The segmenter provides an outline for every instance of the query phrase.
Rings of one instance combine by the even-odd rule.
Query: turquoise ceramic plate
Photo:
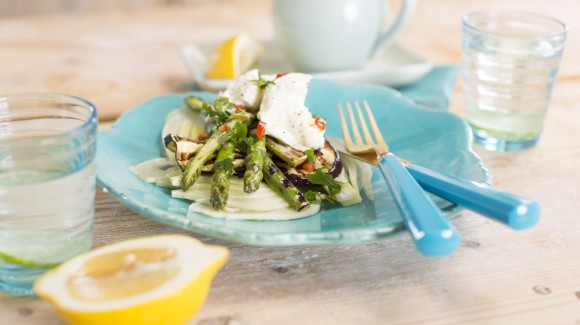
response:
[[[203,234],[227,240],[260,245],[293,245],[371,241],[386,237],[404,227],[398,211],[378,170],[374,169],[372,182],[376,198],[373,202],[365,197],[363,203],[348,207],[326,204],[318,214],[307,218],[289,221],[239,221],[218,219],[195,213],[188,213],[189,202],[172,198],[169,191],[143,182],[128,170],[129,166],[160,156],[163,152],[160,140],[160,133],[164,118],[171,110],[183,106],[183,95],[171,94],[157,97],[122,115],[110,130],[103,131],[98,135],[97,174],[99,184],[132,210],[152,219]],[[312,112],[327,118],[327,133],[338,138],[342,136],[338,121],[336,103],[341,102],[366,99],[373,109],[379,125],[393,152],[422,166],[479,182],[489,183],[490,175],[477,156],[471,151],[469,134],[466,124],[459,117],[444,111],[427,110],[416,105],[386,87],[363,85],[347,85],[329,81],[312,80],[306,104]],[[434,196],[435,201],[448,217],[458,214],[461,208]],[[193,93],[209,101],[214,99],[215,95],[203,92]]]

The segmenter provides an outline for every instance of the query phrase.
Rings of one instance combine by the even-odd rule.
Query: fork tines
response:
[[[359,130],[357,121],[353,113],[353,110],[350,102],[346,102],[346,106],[352,128],[352,132],[355,140],[353,144],[353,142],[350,136],[348,125],[344,116],[343,109],[341,103],[338,103],[338,108],[342,131],[346,146],[348,150],[354,153],[368,152],[373,150],[377,146],[384,146],[385,151],[388,147],[382,136],[370,107],[367,101],[363,100],[362,102],[375,139],[374,141],[370,133],[363,113],[358,101],[354,101],[354,106],[357,112],[358,118],[363,134],[365,141],[362,140]]]

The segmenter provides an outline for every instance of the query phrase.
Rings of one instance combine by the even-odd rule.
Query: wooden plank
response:
[[[95,247],[126,239],[165,233],[188,234],[208,243],[226,245],[232,256],[214,281],[207,303],[191,324],[443,324],[580,324],[580,226],[579,219],[580,149],[578,95],[580,87],[580,39],[571,32],[542,138],[535,148],[517,153],[488,152],[478,147],[474,148],[494,174],[495,186],[539,200],[544,211],[536,228],[517,232],[468,211],[452,221],[462,236],[462,245],[456,253],[446,258],[426,258],[419,255],[407,234],[401,233],[384,240],[365,244],[288,247],[258,247],[226,242],[158,223],[132,212],[100,189],[96,198]],[[183,42],[216,40],[244,28],[264,39],[272,36],[269,15],[269,1],[229,1],[208,1],[188,10],[164,10],[125,14],[80,15],[66,18],[15,19],[0,21],[0,93],[44,90],[75,93],[94,101],[105,119],[111,119],[148,98],[165,92],[185,90],[191,79],[177,55],[177,49]],[[521,0],[464,1],[439,0],[419,2],[414,20],[401,36],[401,43],[439,63],[456,63],[460,61],[461,15],[474,8],[510,8],[541,12],[558,17],[568,22],[572,31],[580,26],[575,16],[580,7],[577,1],[530,2]],[[63,324],[51,306],[40,300],[11,297],[0,292],[0,324]],[[460,116],[464,115],[461,81],[453,92],[451,109]],[[101,130],[110,127],[111,122],[101,124]]]

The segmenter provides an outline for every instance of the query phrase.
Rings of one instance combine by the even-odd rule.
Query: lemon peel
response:
[[[191,237],[180,235],[163,235],[129,240],[102,247],[88,253],[75,257],[43,275],[33,285],[38,296],[52,303],[67,323],[84,325],[101,324],[115,325],[126,324],[142,325],[151,324],[164,324],[173,325],[184,324],[198,312],[206,298],[212,281],[215,275],[227,260],[228,250],[224,247],[207,245]]]

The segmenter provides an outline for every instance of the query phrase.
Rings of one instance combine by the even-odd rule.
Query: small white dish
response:
[[[375,83],[395,87],[405,86],[421,78],[429,72],[433,66],[432,62],[410,51],[397,43],[393,43],[377,52],[374,58],[368,61],[362,69],[317,73],[310,73],[314,78],[326,79],[344,82],[369,83]],[[202,90],[214,92],[222,90],[230,83],[231,79],[216,79],[206,78],[204,74],[207,69],[209,56],[216,44],[185,44],[180,50],[182,58],[193,76],[194,81]],[[288,72],[293,70],[289,63],[285,60],[282,54],[272,42],[265,43],[266,50],[264,56],[256,66],[264,74],[272,74]]]

